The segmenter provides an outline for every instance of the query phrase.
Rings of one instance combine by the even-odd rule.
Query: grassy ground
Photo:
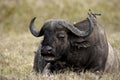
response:
[[[21,80],[47,80],[45,79],[52,80],[84,80],[97,80],[98,78],[99,77],[94,75],[94,74],[87,72],[89,73],[77,75],[76,73],[71,72],[67,72],[63,74],[60,74],[49,77],[44,77],[40,75],[37,76],[32,70],[34,54],[33,52],[36,50],[39,43],[40,38],[37,39],[33,37],[30,33],[25,33],[22,35],[10,35],[11,36],[7,37],[8,35],[7,35],[0,37],[0,42],[1,40],[0,47],[1,47],[0,50],[1,51],[0,56],[0,78],[3,80]],[[114,33],[109,36],[109,40],[112,44],[117,50],[120,53],[120,39],[116,36],[120,36],[120,33]],[[119,80],[120,78],[120,73],[118,74],[105,74],[101,80]],[[119,55],[120,58],[120,54]]]
[[[95,12],[101,13],[103,15],[100,17],[98,17],[98,21],[103,25],[105,25],[102,27],[106,30],[108,40],[116,50],[118,53],[119,60],[120,58],[120,30],[120,23],[119,25],[120,20],[120,16],[119,12],[120,9],[119,0],[105,0],[107,1],[101,0],[95,0],[97,1],[91,0],[92,1],[86,0],[50,0],[35,0],[37,1],[31,0],[4,0],[0,0],[0,15],[1,13],[0,20],[0,80],[98,80],[98,76],[88,72],[84,74],[82,73],[79,75],[75,74],[77,73],[69,72],[69,71],[62,74],[53,75],[49,77],[46,77],[39,74],[40,75],[35,75],[35,74],[32,70],[34,55],[33,51],[34,52],[39,44],[41,38],[34,38],[29,31],[28,27],[30,19],[34,17],[34,16],[38,17],[35,24],[38,28],[42,25],[45,20],[52,18],[60,18],[68,20],[71,22],[74,22],[79,21],[87,17],[87,12],[90,8],[91,9]],[[120,80],[120,73],[118,73],[112,74],[108,73],[104,75],[103,75],[101,79],[102,80]]]

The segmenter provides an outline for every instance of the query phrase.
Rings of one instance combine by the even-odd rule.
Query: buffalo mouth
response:
[[[52,62],[55,61],[55,55],[53,54],[40,54],[43,56],[44,60],[48,62]]]

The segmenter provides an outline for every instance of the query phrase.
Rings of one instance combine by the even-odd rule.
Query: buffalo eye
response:
[[[66,36],[64,34],[60,34],[56,37],[60,38],[64,38]]]

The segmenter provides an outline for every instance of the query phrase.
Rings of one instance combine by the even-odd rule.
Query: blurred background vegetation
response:
[[[116,31],[120,31],[120,4],[119,6],[120,1],[118,0],[0,0],[0,34],[4,35],[5,34],[20,34],[25,33],[29,31],[29,23],[32,18],[36,16],[37,18],[35,24],[39,30],[40,26],[41,27],[44,22],[45,21],[52,18],[58,19],[59,18],[65,19],[73,23],[84,19],[88,16],[87,13],[89,9],[96,13],[100,13],[103,15],[100,17],[98,17],[99,22],[104,26],[105,30],[109,31],[107,32]]]

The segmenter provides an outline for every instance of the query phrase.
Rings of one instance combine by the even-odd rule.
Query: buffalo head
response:
[[[89,23],[89,29],[84,31],[82,31],[77,28],[72,24],[71,24],[68,22],[64,20],[50,20],[45,22],[41,29],[42,30],[36,31],[38,30],[35,30],[34,26],[34,22],[36,18],[33,18],[30,23],[30,30],[32,34],[36,37],[44,36],[44,38],[41,44],[42,44],[40,52],[41,52],[41,54],[45,60],[51,62],[51,61],[55,61],[59,59],[63,56],[65,55],[65,54],[68,50],[70,46],[69,34],[70,36],[71,34],[75,36],[83,38],[89,36],[91,33],[93,29],[93,24],[91,20],[92,19],[87,18],[87,19]]]

